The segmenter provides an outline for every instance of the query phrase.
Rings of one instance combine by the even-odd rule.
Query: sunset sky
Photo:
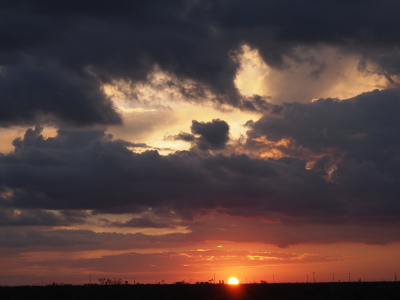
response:
[[[147,283],[185,281],[190,282],[238,278],[240,282],[282,282],[343,281],[354,280],[394,280],[396,272],[400,277],[400,82],[400,2],[396,0],[318,0],[240,0],[106,1],[2,0],[0,7],[0,285],[46,284],[51,282],[81,284],[102,277]]]

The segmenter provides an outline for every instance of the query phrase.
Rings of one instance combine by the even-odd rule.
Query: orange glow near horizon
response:
[[[236,278],[231,278],[228,280],[228,284],[235,285],[239,284],[239,280]]]

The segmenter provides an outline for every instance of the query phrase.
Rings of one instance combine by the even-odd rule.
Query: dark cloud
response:
[[[279,115],[267,115],[256,122],[246,124],[250,127],[248,134],[250,138],[249,146],[257,147],[257,142],[253,141],[259,137],[264,137],[268,140],[277,143],[285,139],[291,140],[285,147],[280,144],[271,146],[279,148],[284,154],[292,156],[301,156],[306,148],[310,157],[322,154],[332,156],[338,153],[359,160],[370,160],[383,166],[392,159],[399,144],[396,138],[400,131],[400,123],[397,116],[400,111],[400,89],[389,89],[382,91],[376,90],[372,92],[364,93],[353,98],[341,101],[337,99],[320,99],[314,102],[305,104],[297,103],[283,103],[283,112]],[[391,164],[392,169],[397,164]],[[261,143],[259,147],[265,147]]]
[[[89,230],[68,229],[46,230],[17,230],[15,226],[12,230],[8,228],[0,231],[0,247],[33,247],[34,251],[47,251],[52,249],[58,251],[57,247],[64,246],[70,247],[64,250],[68,251],[106,249],[113,250],[117,250],[137,248],[138,249],[172,247],[180,246],[189,240],[184,233],[170,233],[162,235],[147,235],[140,233],[130,234],[132,233],[100,232],[96,232]],[[200,240],[197,238],[192,238],[194,244]]]
[[[191,142],[195,140],[196,139],[194,135],[188,133],[182,132],[178,134],[173,136],[168,137],[168,139],[178,140],[182,140],[187,142]]]
[[[0,127],[2,126],[34,124],[39,121],[46,122],[56,122],[58,119],[65,123],[71,123],[75,125],[110,124],[121,124],[122,121],[119,115],[115,110],[111,102],[101,90],[100,82],[94,79],[86,78],[69,71],[54,67],[46,67],[31,65],[29,66],[6,67],[1,71],[0,82]]]
[[[19,146],[18,151],[1,157],[2,171],[0,183],[5,193],[0,202],[7,207],[39,209],[90,209],[98,211],[120,213],[137,212],[146,207],[168,207],[181,212],[204,208],[210,209],[219,207],[226,208],[254,207],[257,211],[274,211],[297,214],[302,214],[309,210],[319,210],[337,205],[336,200],[327,194],[333,188],[316,174],[305,169],[305,163],[295,159],[289,159],[277,161],[271,160],[251,159],[245,155],[205,155],[185,151],[161,157],[156,151],[148,151],[138,154],[126,149],[132,144],[119,140],[115,141],[100,131],[60,131],[56,137],[44,139],[37,131],[29,129],[24,139],[13,143]],[[201,132],[208,137],[207,143],[219,143],[207,136],[209,127],[199,123]],[[226,122],[217,121],[225,130]],[[319,200],[321,193],[325,195],[324,200]],[[84,135],[84,139],[76,138]]]
[[[182,140],[187,142],[191,142],[194,148],[202,151],[213,150],[221,150],[225,148],[227,143],[229,140],[229,125],[224,121],[219,119],[215,119],[210,122],[199,122],[193,119],[191,128],[192,134],[182,132],[177,135],[169,137],[175,140]]]
[[[281,69],[290,68],[284,63],[287,57],[299,64],[312,64],[315,79],[324,72],[326,66],[311,55],[301,56],[296,48],[317,49],[321,46],[335,47],[342,55],[350,54],[360,58],[359,69],[383,75],[394,85],[400,68],[397,37],[399,2],[394,0],[374,1],[297,0],[291,1],[124,1],[113,4],[107,1],[61,2],[40,0],[36,1],[2,1],[0,5],[0,25],[3,43],[0,47],[0,127],[51,122],[59,127],[56,137],[43,138],[40,126],[26,131],[25,137],[13,140],[14,152],[0,155],[0,202],[4,224],[54,226],[83,222],[87,216],[71,216],[83,210],[92,210],[96,213],[139,213],[150,208],[163,217],[190,219],[213,210],[235,217],[257,217],[287,224],[353,224],[371,221],[381,224],[397,222],[400,206],[396,198],[400,191],[400,166],[398,162],[400,93],[398,89],[376,90],[347,100],[323,99],[307,104],[295,103],[271,104],[268,97],[240,95],[234,83],[240,64],[238,58],[245,43],[258,51],[269,67]],[[190,102],[201,102],[210,97],[216,106],[230,105],[245,110],[257,110],[266,113],[259,121],[249,122],[247,148],[254,156],[217,154],[226,150],[229,139],[229,125],[220,119],[205,123],[193,121],[190,133],[182,133],[171,138],[192,142],[192,149],[163,156],[156,151],[132,152],[133,147],[147,148],[145,144],[116,140],[102,129],[90,125],[122,124],[122,120],[103,90],[104,84],[122,81],[132,85],[151,82],[149,74],[159,69],[171,77],[165,86],[172,86]],[[268,237],[276,244],[285,245],[302,241],[323,239],[322,235],[293,237],[287,232],[287,238]],[[166,224],[149,219],[133,219],[118,226],[161,228]],[[142,119],[134,124],[147,124],[136,131],[147,134],[152,127]],[[50,236],[31,234],[43,244],[50,243]],[[274,155],[275,159],[255,159],[257,151],[266,157]],[[334,233],[323,241],[340,239]],[[370,62],[376,63],[373,70],[367,68]],[[346,240],[355,240],[355,233]]]
[[[2,4],[4,28],[9,28],[4,34],[7,38],[5,42],[8,46],[0,51],[0,62],[6,70],[2,85],[7,86],[10,82],[7,72],[22,64],[24,69],[16,69],[12,86],[24,87],[35,87],[53,101],[46,106],[46,98],[33,108],[46,112],[63,113],[62,106],[64,98],[77,102],[88,109],[92,108],[84,123],[115,123],[120,120],[111,106],[103,108],[103,115],[98,115],[102,102],[106,104],[106,99],[101,97],[99,82],[110,82],[115,79],[123,79],[135,82],[144,81],[156,65],[180,78],[193,80],[213,90],[220,102],[239,102],[238,94],[233,82],[238,63],[229,57],[229,52],[236,47],[231,44],[228,38],[214,37],[204,25],[195,21],[191,21],[187,11],[191,4],[184,1],[165,2],[161,1],[126,3],[116,6],[103,3],[86,7],[53,4],[42,2],[26,5],[22,2]],[[4,121],[15,122],[16,118],[27,120],[25,115],[17,110]],[[80,114],[85,115],[82,110],[76,116],[72,113],[65,116],[71,121],[81,123]],[[36,63],[31,72],[25,72],[27,56]],[[17,92],[10,93],[10,101],[22,103]],[[64,93],[64,97],[53,93],[59,89]],[[90,107],[92,102],[100,102],[98,107]],[[196,90],[205,90],[202,88],[189,91],[197,95]],[[96,113],[92,121],[88,117]],[[37,101],[33,95],[33,99],[24,101]],[[213,54],[205,55],[211,50]],[[93,72],[98,76],[92,77]]]
[[[216,119],[211,122],[205,123],[204,122],[192,121],[191,132],[196,135],[200,135],[200,138],[197,139],[197,146],[202,150],[215,149],[219,150],[225,148],[227,143],[229,139],[229,125],[223,120]]]
[[[400,89],[389,89],[381,91],[377,90],[359,95],[341,102],[337,99],[320,99],[312,103],[305,104],[297,103],[286,103],[282,105],[283,113],[273,116],[267,115],[253,124],[248,124],[251,128],[248,135],[252,138],[266,136],[268,140],[276,142],[289,137],[293,142],[293,147],[306,147],[316,154],[326,153],[328,149],[336,149],[375,160],[375,153],[385,149],[398,146],[398,142],[392,139],[399,133],[400,125],[397,115],[400,110]]]
[[[53,246],[57,247],[62,246],[97,245],[105,242],[104,238],[111,242],[115,242],[122,239],[124,235],[112,233],[96,234],[95,232],[87,230],[58,230],[46,231],[32,230],[18,231],[10,229],[0,233],[1,239],[1,247],[13,247],[46,246]]]
[[[295,55],[295,46],[316,47],[322,43],[334,46],[362,57],[364,61],[374,61],[378,66],[377,72],[390,77],[399,74],[398,40],[396,30],[399,21],[396,13],[399,3],[393,0],[376,1],[342,1],[326,0],[317,2],[308,0],[280,1],[167,1],[124,1],[117,4],[101,1],[89,1],[83,5],[76,2],[58,3],[43,0],[30,3],[23,1],[3,1],[0,8],[3,43],[0,49],[0,103],[0,126],[18,124],[34,124],[37,119],[50,114],[63,121],[80,125],[121,123],[120,118],[102,91],[102,84],[121,79],[134,83],[146,81],[155,66],[175,76],[182,82],[193,82],[187,86],[178,87],[190,101],[199,101],[207,91],[211,91],[213,101],[219,105],[228,104],[243,109],[272,110],[267,98],[256,96],[247,98],[240,95],[234,83],[239,64],[236,57],[244,43],[256,49],[270,67],[285,68],[284,57],[289,56],[302,63],[303,59]],[[323,71],[323,65],[319,64],[316,75]]]
[[[211,154],[193,149],[162,156],[156,151],[136,153],[128,149],[136,145],[119,139],[115,140],[103,130],[60,129],[55,137],[43,138],[40,127],[27,130],[24,137],[14,140],[15,151],[0,157],[1,206],[10,211],[17,210],[92,210],[96,213],[141,213],[152,209],[154,214],[162,217],[160,222],[153,218],[144,217],[111,225],[116,227],[165,228],[177,225],[167,220],[199,218],[213,210],[235,217],[254,217],[285,224],[361,224],[373,220],[378,224],[395,223],[400,213],[397,197],[400,177],[396,154],[398,127],[397,113],[399,109],[398,89],[369,92],[348,100],[321,99],[309,104],[290,103],[282,105],[282,111],[278,114],[270,114],[255,122],[249,122],[248,147],[257,147],[266,151],[279,149],[284,155],[279,159],[257,159],[242,155]],[[195,145],[207,144],[207,149],[222,149],[227,144],[229,125],[221,119],[206,123],[193,121],[192,128]],[[63,224],[73,224],[65,219],[58,220]],[[289,139],[289,143],[280,143],[282,139]],[[314,162],[314,166],[308,167],[309,161]],[[263,136],[267,142],[261,143]]]
[[[4,209],[0,209],[0,226],[68,226],[74,224],[84,223],[86,218],[88,215],[83,211],[61,211],[57,213],[41,210],[24,210]]]
[[[376,217],[372,217],[363,221],[354,219],[352,223],[348,223],[349,219],[343,220],[340,216],[336,218],[335,223],[323,223],[326,216],[321,216],[321,222],[314,222],[306,223],[293,217],[288,223],[282,223],[278,219],[267,222],[261,218],[252,218],[250,223],[249,219],[243,218],[243,214],[238,209],[238,218],[226,217],[222,215],[218,215],[214,218],[207,219],[190,226],[191,233],[185,235],[185,238],[194,241],[203,239],[220,240],[250,243],[254,242],[268,244],[272,244],[282,248],[292,245],[310,243],[331,243],[344,242],[355,243],[376,244],[383,245],[399,241],[398,228],[398,218],[393,218],[391,222],[380,220]]]
[[[83,130],[70,128],[66,129],[62,128],[58,129],[56,137],[44,138],[42,134],[43,127],[37,125],[34,129],[28,128],[25,133],[23,138],[15,138],[12,143],[15,148],[14,152],[23,152],[31,148],[55,149],[59,150],[63,149],[67,150],[82,149],[87,147],[97,140],[111,141],[113,138],[112,134],[106,134],[104,129],[87,129]],[[149,146],[144,143],[133,143],[122,140],[113,140],[113,144],[117,147],[148,148]]]
[[[274,245],[283,248],[302,243],[330,243],[341,242],[374,244],[383,245],[400,241],[398,231],[398,222],[386,224],[373,218],[362,224],[355,222],[351,224],[320,224],[299,222],[282,224],[278,222],[266,222],[261,218],[252,218],[250,223],[248,219],[242,217],[236,218],[221,214],[214,214],[215,217],[200,219],[188,226],[186,233],[170,233],[153,235],[138,233],[95,232],[90,230],[67,230],[63,229],[51,230],[21,230],[17,228],[0,230],[0,244],[3,253],[8,253],[6,248],[13,247],[15,252],[27,252],[29,248],[33,251],[59,251],[59,246],[69,246],[62,251],[82,251],[106,249],[110,250],[141,249],[161,249],[187,246],[189,242],[194,247],[208,241],[229,241],[247,243],[258,243]],[[17,249],[20,247],[28,247],[21,250]]]
[[[399,193],[400,175],[400,166],[398,162],[398,156],[399,142],[397,138],[400,132],[400,122],[397,116],[400,112],[400,89],[395,89],[380,91],[376,90],[372,92],[362,94],[353,98],[341,101],[333,99],[321,99],[315,102],[306,104],[294,103],[283,104],[283,113],[278,116],[266,116],[256,122],[250,123],[248,146],[252,148],[258,148],[264,151],[279,150],[281,154],[305,159],[316,162],[312,169],[323,176],[330,174],[330,180],[340,188],[341,197],[350,203],[349,213],[355,216],[367,215],[386,216],[397,215],[399,206],[395,195]],[[260,142],[259,138],[265,139],[266,143]],[[289,142],[280,144],[284,140]]]
[[[107,224],[107,226],[114,227],[123,227],[142,228],[172,228],[174,227],[165,223],[155,222],[152,220],[148,218],[133,218],[125,222],[111,222]]]

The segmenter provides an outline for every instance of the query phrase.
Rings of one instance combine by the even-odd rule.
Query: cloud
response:
[[[17,210],[2,208],[0,211],[0,226],[66,226],[74,224],[84,223],[88,213],[81,211],[60,211],[59,213],[51,212],[43,210]]]
[[[148,151],[141,153],[135,153],[127,149],[133,144],[119,140],[114,140],[100,130],[60,131],[56,137],[44,139],[38,130],[28,129],[24,139],[15,140],[16,152],[1,156],[2,170],[0,180],[3,192],[1,204],[6,207],[41,209],[86,209],[112,213],[138,212],[149,207],[154,208],[168,207],[179,212],[183,215],[189,215],[197,209],[232,208],[254,207],[257,214],[262,211],[273,211],[297,214],[303,214],[299,207],[307,207],[313,211],[338,205],[336,201],[329,193],[333,188],[316,174],[305,169],[305,163],[295,159],[267,160],[251,159],[245,155],[204,155],[199,153],[183,151],[163,157],[157,151]],[[208,142],[211,146],[218,147],[224,145],[218,140],[221,136],[209,136],[209,124],[222,125],[222,138],[227,139],[227,123],[220,121],[207,124],[196,124],[197,130],[205,136],[200,142]],[[323,201],[318,200],[321,195],[325,196]]]
[[[225,148],[227,143],[229,140],[229,125],[224,121],[219,119],[215,119],[210,122],[199,122],[193,119],[191,129],[192,134],[182,132],[177,135],[169,137],[175,140],[182,140],[188,142],[192,142],[194,148],[202,151],[213,150],[221,150]]]
[[[191,130],[193,134],[197,134],[201,136],[197,141],[197,145],[201,150],[214,149],[221,149],[225,148],[227,143],[229,139],[229,125],[224,121],[218,119],[208,123],[193,121],[192,122]]]
[[[46,260],[30,262],[25,262],[24,266],[36,266],[58,268],[68,266],[68,268],[84,268],[89,269],[93,272],[117,273],[122,274],[131,273],[134,268],[135,274],[148,272],[150,266],[153,272],[162,272],[165,274],[171,273],[171,263],[175,266],[174,272],[187,272],[191,271],[204,272],[204,262],[211,263],[215,266],[226,268],[229,267],[233,269],[237,267],[259,267],[268,265],[297,264],[303,264],[309,262],[330,262],[346,260],[348,258],[341,256],[326,256],[309,253],[262,252],[209,250],[201,251],[191,250],[193,251],[154,253],[144,254],[132,252],[120,255],[110,255],[92,259],[83,259],[52,261],[46,261]]]
[[[348,100],[340,101],[328,99],[306,104],[292,103],[283,105],[282,113],[267,116],[250,124],[248,147],[258,147],[262,150],[275,147],[283,153],[280,159],[255,159],[244,155],[202,154],[195,151],[181,151],[164,157],[155,151],[135,153],[127,149],[137,145],[121,140],[114,140],[102,130],[72,130],[60,129],[55,137],[43,138],[40,127],[28,129],[23,139],[14,140],[15,152],[0,157],[2,165],[1,185],[3,191],[2,206],[15,209],[62,210],[93,210],[99,213],[135,213],[152,208],[161,216],[190,219],[201,215],[200,211],[218,209],[232,216],[255,217],[282,222],[348,223],[371,218],[391,222],[400,211],[394,196],[397,192],[398,172],[393,154],[389,151],[397,142],[389,137],[396,135],[397,89],[367,93]],[[206,145],[206,149],[223,148],[228,138],[228,124],[220,119],[208,123],[192,122],[192,132],[201,136],[195,139],[196,145]],[[146,226],[141,220],[132,219],[129,223],[113,224],[117,226]],[[272,143],[256,145],[253,141],[264,136]],[[279,141],[285,138],[291,140],[287,146],[279,145]],[[310,170],[305,159],[316,162]],[[148,223],[153,228],[168,224]],[[392,117],[383,118],[386,108]],[[173,216],[166,212],[171,210],[177,214]],[[289,154],[294,158],[282,157]]]
[[[38,230],[19,228],[15,227],[11,229],[7,228],[0,230],[0,244],[4,252],[7,247],[27,247],[33,251],[59,251],[59,246],[69,246],[65,251],[115,250],[140,249],[166,249],[186,247],[188,243],[194,247],[210,241],[223,241],[239,243],[257,243],[276,246],[282,248],[297,244],[358,243],[384,245],[390,243],[399,242],[397,218],[390,222],[372,217],[368,220],[354,220],[351,224],[343,215],[344,221],[335,219],[335,223],[326,223],[324,215],[320,216],[321,221],[304,223],[303,220],[294,218],[285,223],[278,222],[278,220],[266,222],[263,218],[257,217],[245,218],[240,213],[235,217],[221,212],[198,220],[187,226],[187,231],[183,233],[168,233],[152,235],[140,233],[95,232],[90,230],[67,230],[63,229],[51,230]]]
[[[57,123],[61,122],[80,126],[98,124],[122,124],[121,118],[114,108],[112,103],[101,90],[101,86],[98,80],[87,78],[73,72],[54,67],[49,68],[33,65],[23,66],[7,66],[2,70],[0,78],[0,97],[5,100],[0,102],[0,126],[5,127],[13,125],[30,125],[38,122]]]
[[[267,115],[250,125],[249,137],[254,138],[264,136],[269,140],[276,143],[286,138],[291,140],[293,148],[305,147],[315,154],[325,153],[330,149],[335,149],[361,155],[362,152],[373,159],[372,153],[378,151],[378,148],[384,148],[396,146],[397,142],[392,138],[398,130],[399,124],[396,115],[400,108],[399,98],[400,94],[400,89],[387,89],[387,90],[368,92],[343,101],[336,99],[320,99],[314,102],[303,104],[295,102],[282,104],[283,114],[273,116]]]
[[[110,84],[116,80],[124,80],[134,85],[146,82],[156,67],[175,78],[168,83],[176,86],[188,102],[204,101],[204,95],[211,93],[210,99],[218,106],[228,105],[248,110],[272,110],[268,98],[263,96],[244,96],[239,93],[234,82],[240,66],[237,58],[244,43],[257,50],[269,67],[281,69],[288,68],[285,62],[285,56],[297,62],[316,65],[315,75],[324,73],[323,64],[312,55],[304,58],[295,51],[300,46],[311,49],[317,48],[322,44],[337,48],[345,55],[354,55],[361,58],[360,69],[367,62],[374,62],[377,66],[373,73],[384,75],[393,83],[399,74],[396,33],[394,29],[399,22],[395,11],[399,4],[395,1],[380,1],[379,5],[372,1],[323,1],[317,2],[304,0],[292,1],[290,6],[278,1],[237,1],[233,3],[218,1],[211,3],[203,1],[193,2],[181,1],[167,2],[159,1],[113,4],[102,2],[86,6],[71,4],[54,4],[50,1],[43,0],[27,5],[20,1],[2,3],[2,19],[5,46],[0,50],[0,97],[8,101],[1,101],[0,126],[4,127],[19,124],[34,124],[40,120],[55,116],[55,122],[61,121],[81,126],[95,124],[121,124],[121,118],[103,92],[103,84]],[[178,82],[187,82],[186,87]]]
[[[248,132],[248,147],[267,153],[274,151],[279,152],[281,156],[289,156],[305,159],[312,163],[313,170],[328,179],[338,187],[342,197],[348,201],[348,213],[355,216],[369,215],[380,216],[398,215],[399,209],[394,195],[398,193],[400,174],[397,158],[398,141],[395,137],[399,134],[400,125],[397,115],[400,111],[399,89],[390,89],[381,91],[377,90],[359,95],[353,98],[341,101],[334,99],[322,99],[308,104],[292,103],[283,104],[284,109],[281,115],[270,116],[266,115],[258,121],[248,124],[250,128]]]
[[[248,147],[262,151],[277,151],[282,156],[298,157],[310,161],[319,161],[315,166],[320,172],[323,167],[325,172],[332,172],[334,165],[340,162],[340,158],[345,157],[347,162],[354,160],[354,164],[373,163],[380,172],[391,174],[394,180],[398,175],[395,150],[398,146],[398,141],[394,138],[400,130],[400,124],[396,116],[400,109],[400,89],[388,89],[388,90],[368,92],[346,100],[340,101],[336,99],[320,99],[314,102],[305,104],[297,103],[283,103],[283,113],[279,115],[266,115],[258,121],[246,124],[251,128],[248,132]],[[336,177],[340,181],[341,176]]]
[[[14,139],[15,152],[1,156],[1,204],[5,211],[27,210],[19,217],[7,217],[9,224],[27,224],[28,213],[37,217],[31,224],[42,225],[61,225],[85,222],[85,216],[75,220],[58,219],[51,213],[45,213],[40,219],[36,213],[45,210],[91,210],[95,213],[138,213],[152,210],[154,215],[137,217],[125,222],[108,222],[109,226],[141,228],[172,228],[181,220],[196,221],[210,215],[214,211],[235,218],[255,218],[284,225],[303,224],[342,224],[346,226],[362,226],[369,222],[379,227],[396,222],[400,211],[396,198],[399,175],[395,156],[397,129],[398,89],[366,93],[347,100],[323,99],[307,104],[295,103],[282,104],[281,112],[267,115],[255,122],[249,122],[248,140],[245,146],[252,150],[263,151],[280,150],[280,158],[260,159],[242,155],[218,154],[218,149],[224,150],[228,139],[229,125],[221,119],[206,123],[192,121],[192,135],[179,135],[192,141],[198,147],[206,145],[203,149],[214,150],[214,154],[197,151],[195,147],[190,151],[182,151],[163,156],[156,151],[132,152],[130,147],[147,146],[114,139],[102,129],[59,129],[55,137],[43,138],[40,127],[28,129],[23,138]],[[285,245],[308,240],[322,240],[321,234],[309,237],[299,234],[295,240],[288,229],[282,239],[278,228],[276,234],[267,238],[270,243]],[[340,240],[338,232],[334,231],[330,240]],[[393,240],[390,233],[387,240]]]
[[[152,220],[148,218],[133,218],[125,222],[119,222],[121,221],[115,222],[111,222],[107,224],[107,226],[114,227],[122,227],[143,228],[175,228],[165,223],[155,222]]]
[[[387,268],[399,242],[400,192],[399,136],[400,130],[400,64],[398,31],[400,2],[393,0],[373,1],[312,0],[162,1],[84,1],[0,1],[0,22],[3,43],[0,52],[0,129],[11,145],[0,154],[0,251],[3,256],[3,280],[23,283],[20,278],[34,278],[34,284],[48,279],[67,278],[77,281],[76,272],[94,276],[108,272],[138,278],[178,278],[183,274],[209,277],[210,268],[221,274],[231,267],[246,273],[243,267],[265,275],[269,265],[296,265],[288,268],[304,278],[304,266],[335,262],[336,273],[348,265],[346,253],[357,255],[375,252],[383,257],[381,269]],[[380,245],[395,244],[389,247],[364,247],[353,243]],[[291,251],[270,251],[271,247],[291,247]],[[219,251],[209,250],[220,244],[230,245]],[[311,248],[320,254],[301,253]],[[233,251],[246,248],[260,251]]]
[[[11,229],[1,232],[2,241],[1,244],[2,247],[14,247],[47,246],[70,246],[87,245],[100,244],[102,241],[102,237],[107,236],[108,241],[116,241],[122,237],[122,235],[115,234],[97,234],[91,231],[85,230],[59,230],[45,231],[33,230],[17,231]]]
[[[188,133],[182,132],[178,134],[173,136],[167,137],[169,139],[178,140],[182,140],[187,142],[191,142],[195,140],[196,139],[194,135]]]
[[[333,72],[326,63],[333,54],[353,59],[360,70],[387,78],[388,85],[396,86],[399,73],[396,32],[398,2],[387,0],[377,4],[373,1],[292,1],[290,6],[281,1],[225,1],[123,2],[117,5],[102,1],[83,5],[73,1],[69,5],[43,0],[28,4],[22,1],[9,1],[2,4],[0,23],[4,29],[4,46],[0,51],[0,126],[55,124],[58,128],[57,136],[44,138],[40,126],[26,131],[24,137],[13,140],[14,152],[0,156],[0,204],[9,224],[69,224],[82,221],[85,217],[72,221],[51,211],[78,211],[91,210],[95,213],[140,213],[151,208],[163,221],[135,218],[118,226],[161,226],[173,224],[164,219],[194,221],[210,215],[212,210],[233,218],[256,218],[281,224],[361,224],[372,219],[381,225],[395,221],[400,212],[396,199],[399,184],[398,147],[399,90],[395,88],[366,93],[341,101],[331,98],[320,99],[311,103],[289,102],[278,104],[286,96],[288,101],[305,101],[314,93],[284,92],[277,101],[265,95],[241,95],[235,83],[244,46],[256,50],[269,69],[280,71],[296,70],[294,79],[306,71],[308,77],[315,81]],[[121,125],[123,121],[105,90],[117,82],[124,82],[132,88],[127,101],[138,101],[139,87],[149,85],[156,90],[169,89],[191,103],[212,104],[221,109],[228,107],[264,112],[262,119],[246,123],[249,129],[246,144],[228,146],[230,139],[228,123],[217,118],[209,122],[192,121],[191,133],[181,133],[170,138],[191,142],[192,149],[164,156],[156,151],[135,152],[130,149],[150,147],[143,143],[114,138],[98,126]],[[146,136],[170,118],[170,113],[148,113],[153,119],[135,118],[132,133]],[[157,74],[165,75],[158,85]],[[240,154],[242,148],[248,155]]]

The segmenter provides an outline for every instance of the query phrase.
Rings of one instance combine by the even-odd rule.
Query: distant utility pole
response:
[[[351,282],[351,273],[348,273],[349,278],[349,282]]]
[[[315,284],[315,272],[313,272],[313,281]]]
[[[394,277],[395,281],[397,281],[397,275],[396,273]]]
[[[335,282],[334,278],[334,274],[332,274],[333,278],[333,282]]]

